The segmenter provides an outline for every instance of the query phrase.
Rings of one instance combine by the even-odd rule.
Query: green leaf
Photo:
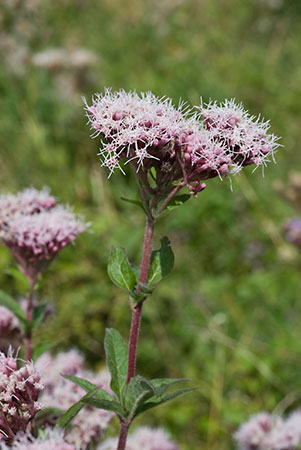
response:
[[[157,283],[172,270],[174,263],[174,256],[173,252],[171,248],[169,239],[166,236],[161,239],[161,248],[152,252],[149,272],[148,281],[149,286]]]
[[[136,411],[135,416],[136,417],[140,414],[148,410],[167,402],[187,393],[191,392],[197,389],[197,387],[193,387],[195,388],[188,388],[179,390],[167,395],[159,397],[160,398],[155,399],[151,399],[147,401],[143,404],[138,407]]]
[[[137,200],[128,199],[124,197],[120,197],[122,201],[128,202],[129,203],[134,204],[138,206],[145,212],[145,210],[144,206],[142,202]]]
[[[58,427],[65,428],[73,419],[85,405],[85,400],[92,396],[98,389],[98,387],[95,388],[95,389],[89,392],[84,396],[76,403],[69,408],[60,419],[57,424],[56,426]]]
[[[21,273],[18,269],[12,267],[4,271],[8,274],[10,275],[17,281],[19,290],[23,292],[28,292],[30,288],[30,284],[29,281],[25,275]]]
[[[44,342],[36,346],[35,347],[33,351],[33,355],[32,357],[33,361],[36,361],[40,356],[51,348],[56,344],[48,342]]]
[[[145,378],[138,375],[139,376],[132,377],[126,388],[125,401],[125,407],[129,415],[128,418],[131,420],[135,415],[135,413],[138,407],[145,402],[145,400],[155,395],[155,391],[151,383]]]
[[[70,380],[83,389],[87,392],[91,392],[97,388],[97,390],[94,395],[96,398],[109,401],[115,400],[108,392],[94,384],[89,381],[79,377],[68,375],[62,375],[64,378]]]
[[[47,306],[46,304],[41,304],[34,308],[33,313],[33,329],[36,329],[43,320],[45,315],[45,313]]]
[[[125,418],[125,412],[119,403],[115,401],[111,400],[110,401],[105,399],[95,398],[95,396],[93,396],[83,400],[83,402],[99,409],[103,409],[109,411],[111,411],[115,413],[122,418]]]
[[[171,386],[179,383],[184,382],[190,381],[189,379],[183,378],[178,378],[180,379],[174,378],[157,378],[159,379],[154,379],[150,380],[150,382],[154,388],[156,393],[156,396],[160,396],[164,394],[167,389]]]
[[[51,419],[55,419],[63,415],[64,411],[58,408],[44,408],[36,413],[35,418],[35,425],[40,424],[44,424],[45,421]]]
[[[170,211],[182,205],[186,202],[191,198],[191,195],[189,194],[182,194],[172,198],[171,200],[167,205],[165,209],[165,210]]]
[[[108,274],[113,282],[118,286],[125,289],[126,291],[131,292],[136,284],[136,278],[134,272],[131,267],[127,258],[126,253],[124,248],[118,247],[113,247],[109,258],[108,267]]]
[[[131,263],[130,264],[130,265],[134,273],[136,280],[136,284],[138,284],[140,275],[140,268],[137,266]]]
[[[25,313],[17,302],[10,296],[4,292],[0,290],[0,304],[1,304],[7,308],[20,320],[24,323],[25,323],[29,322],[27,321]]]
[[[111,389],[115,393],[123,406],[123,397],[124,391],[126,384],[128,365],[128,346],[125,342],[122,337],[117,330],[113,329],[106,329],[105,340],[105,348],[107,363],[109,369],[111,374]]]

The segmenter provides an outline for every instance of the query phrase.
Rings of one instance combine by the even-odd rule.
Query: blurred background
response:
[[[111,284],[106,272],[106,263],[111,245],[125,246],[133,263],[140,262],[144,218],[136,208],[119,200],[122,195],[133,199],[137,194],[133,175],[116,173],[109,181],[97,158],[99,141],[90,139],[81,98],[103,90],[104,86],[139,91],[151,90],[157,95],[198,104],[200,100],[236,98],[252,113],[270,119],[273,132],[282,137],[282,146],[276,156],[277,164],[270,163],[263,174],[249,168],[233,180],[233,193],[228,180],[211,179],[197,201],[193,200],[164,218],[157,226],[156,247],[164,233],[170,237],[176,258],[175,269],[159,286],[145,305],[138,359],[138,373],[153,377],[189,377],[200,387],[197,391],[140,418],[136,424],[164,425],[184,450],[233,450],[232,432],[251,414],[262,410],[286,412],[301,406],[301,365],[300,240],[301,172],[300,141],[301,95],[301,0],[127,0],[60,0],[0,0],[0,190],[4,192],[47,185],[55,196],[72,205],[92,223],[91,230],[62,252],[41,281],[40,296],[54,304],[55,313],[35,337],[37,343],[44,340],[54,343],[56,350],[75,346],[85,353],[89,367],[101,367],[104,363],[103,337],[106,326],[118,328],[127,339],[130,317],[127,297]],[[2,289],[21,297],[20,286],[5,270],[14,265],[8,250],[0,246],[0,284]]]

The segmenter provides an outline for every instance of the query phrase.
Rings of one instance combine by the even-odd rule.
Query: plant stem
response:
[[[128,430],[128,426],[125,422],[121,421],[120,424],[120,430],[118,444],[117,450],[124,450],[125,448],[127,438]]]
[[[30,322],[32,322],[33,308],[33,296],[34,288],[36,280],[31,280],[30,285],[29,293],[27,298],[26,309],[26,319]],[[30,328],[26,333],[25,339],[26,349],[26,360],[31,360],[32,358],[32,331]]]
[[[130,379],[135,376],[136,364],[136,357],[138,342],[141,319],[143,300],[141,300],[132,310],[132,316],[130,333],[129,346],[128,366],[127,383],[129,383]],[[152,244],[154,228],[154,221],[149,217],[147,217],[144,238],[142,258],[140,268],[140,272],[139,281],[144,284],[147,284],[152,248]],[[130,424],[122,421],[120,423],[120,430],[117,450],[125,450],[128,431]],[[138,285],[137,292],[141,291],[141,285]]]
[[[141,319],[143,300],[142,300],[133,308],[129,343],[128,373],[127,378],[127,384],[134,375],[135,377],[136,360],[136,356],[139,333]],[[144,239],[142,261],[141,261],[139,281],[144,284],[147,284],[148,275],[151,255],[152,249],[152,243],[154,227],[154,222],[147,217]],[[142,286],[138,285],[137,292],[141,291],[141,287]]]

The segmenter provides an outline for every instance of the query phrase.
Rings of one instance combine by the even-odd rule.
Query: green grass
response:
[[[55,195],[72,204],[92,222],[92,233],[87,233],[62,252],[43,279],[40,294],[56,304],[56,313],[36,336],[36,341],[51,340],[60,348],[76,345],[87,354],[89,366],[101,366],[104,362],[103,336],[106,326],[118,328],[124,336],[128,336],[130,316],[127,297],[111,284],[106,272],[106,263],[111,245],[126,246],[132,262],[139,263],[144,219],[135,207],[120,201],[120,196],[136,196],[134,178],[117,174],[108,180],[96,157],[98,142],[90,139],[79,95],[89,96],[105,87],[145,90],[197,104],[201,95],[205,100],[237,97],[254,114],[261,113],[272,122],[272,132],[282,136],[283,149],[276,155],[277,165],[271,164],[266,168],[265,177],[248,169],[233,181],[233,193],[227,181],[211,180],[198,200],[192,200],[162,220],[156,232],[156,245],[163,234],[169,235],[176,257],[175,268],[145,305],[138,359],[138,371],[147,376],[190,377],[199,390],[139,419],[139,424],[165,425],[184,450],[233,450],[231,434],[250,414],[263,410],[272,411],[283,398],[295,392],[288,410],[300,406],[300,359],[301,343],[300,264],[297,251],[284,241],[282,225],[287,218],[298,213],[273,188],[275,180],[282,180],[286,185],[289,172],[300,167],[300,115],[301,111],[300,30],[301,9],[299,0],[284,1],[278,9],[269,8],[263,0],[242,1],[192,0],[178,2],[149,0],[145,2],[113,0],[78,2],[64,1],[56,4],[44,0],[32,19],[37,31],[30,42],[32,52],[55,46],[86,47],[96,53],[98,62],[82,81],[72,99],[64,99],[58,88],[58,76],[30,66],[22,77],[13,76],[2,61],[0,69],[0,191],[16,190],[31,185],[37,187],[50,186]],[[4,270],[13,263],[7,249],[0,247],[0,283],[2,288],[17,296],[18,288]],[[12,21],[7,21],[4,28],[12,30]]]

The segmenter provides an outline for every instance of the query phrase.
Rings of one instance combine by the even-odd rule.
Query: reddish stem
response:
[[[139,334],[141,319],[143,300],[141,300],[132,310],[132,317],[130,333],[129,345],[128,368],[127,383],[129,383],[130,379],[135,376],[136,364],[136,358]],[[144,284],[147,284],[152,248],[152,243],[154,227],[154,221],[147,217],[144,238],[143,251],[140,269],[139,281]],[[130,422],[121,421],[120,426],[119,440],[118,443],[117,450],[125,450],[126,443]],[[137,292],[142,292],[140,283],[137,288]]]
[[[120,430],[118,444],[117,450],[124,450],[125,448],[127,438],[128,430],[128,426],[125,422],[121,421],[120,424]]]
[[[138,303],[138,305],[132,309],[132,317],[130,334],[129,345],[128,369],[127,384],[134,375],[135,377],[136,360],[136,356],[139,333],[141,319],[143,300]],[[147,217],[144,239],[142,261],[141,261],[139,281],[144,284],[147,284],[150,261],[152,249],[152,243],[154,227],[154,223]],[[141,286],[139,283],[137,290],[139,293],[141,290]]]

